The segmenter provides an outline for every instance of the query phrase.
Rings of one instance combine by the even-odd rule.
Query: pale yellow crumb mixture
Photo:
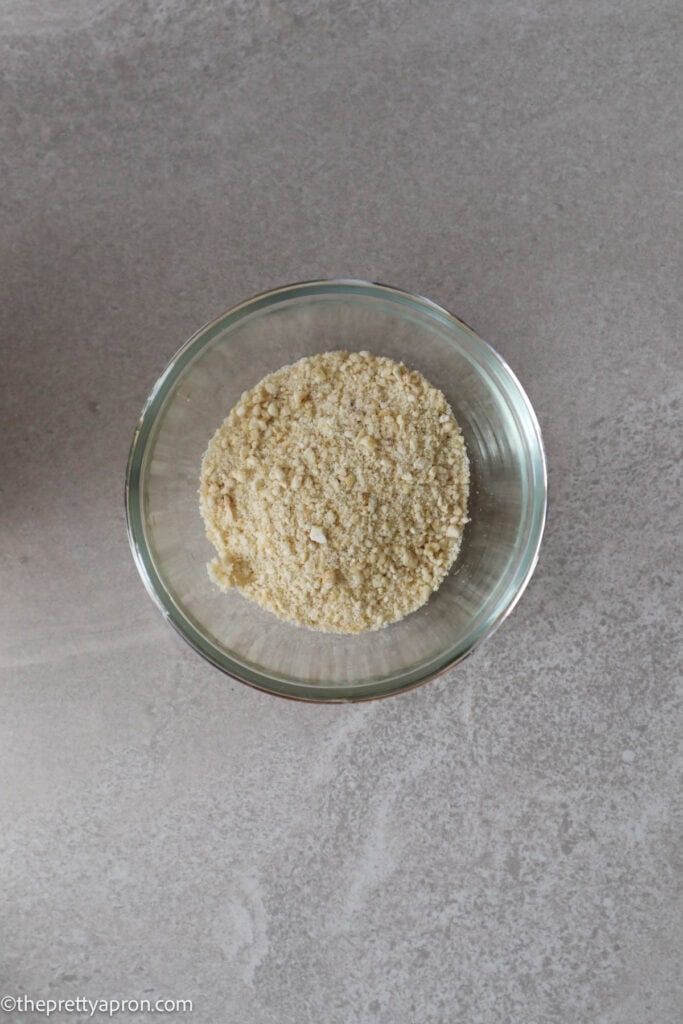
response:
[[[210,442],[201,469],[200,504],[208,536],[218,554],[208,567],[211,577],[225,590],[236,586],[245,596],[289,622],[331,632],[358,633],[394,622],[420,607],[440,585],[457,557],[467,516],[469,465],[463,438],[444,395],[417,373],[390,359],[359,352],[336,351],[308,357],[274,372],[244,394]]]

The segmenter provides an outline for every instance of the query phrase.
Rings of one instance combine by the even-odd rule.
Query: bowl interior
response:
[[[428,301],[386,288],[359,282],[316,282],[273,291],[241,305],[201,330],[176,356],[150,395],[131,452],[128,483],[128,516],[135,557],[149,590],[168,618],[205,657],[236,677],[270,691],[310,699],[358,699],[406,689],[434,675],[465,655],[502,620],[523,588],[535,564],[545,511],[545,468],[537,423],[523,391],[503,361],[465,326]],[[211,436],[243,392],[268,373],[303,356],[335,349],[366,350],[405,362],[443,390],[462,429],[471,462],[470,519],[458,559],[449,577],[424,607],[401,622],[372,633],[350,637],[312,632],[282,622],[235,592],[222,593],[210,582],[205,565],[213,555],[197,506],[200,463]]]

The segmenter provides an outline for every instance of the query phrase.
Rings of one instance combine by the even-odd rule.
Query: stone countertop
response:
[[[191,998],[195,1012],[168,1017],[213,1024],[677,1024],[683,1016],[681,878],[680,531],[680,269],[676,257],[681,131],[675,76],[680,12],[677,0],[464,2],[285,0],[134,3],[129,0],[5,0],[0,31],[4,70],[2,224],[2,586],[0,991],[37,998]],[[134,424],[150,387],[176,348],[198,326],[245,296],[284,282],[327,276],[363,276],[423,293],[452,309],[498,348],[525,384],[543,425],[550,470],[550,515],[539,567],[518,609],[491,641],[453,673],[409,695],[363,706],[317,707],[282,702],[232,682],[204,663],[167,627],[147,596],[128,553],[122,501],[124,467]]]

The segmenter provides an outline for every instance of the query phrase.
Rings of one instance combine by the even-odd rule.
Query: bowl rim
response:
[[[316,704],[355,703],[380,699],[415,689],[444,674],[468,657],[501,626],[518,604],[537,566],[547,517],[547,459],[539,422],[530,400],[516,375],[498,351],[463,320],[429,298],[397,287],[359,278],[332,278],[300,281],[260,292],[238,303],[201,326],[174,354],[152,388],[144,404],[134,431],[126,466],[124,497],[127,533],[132,556],[146,590],[166,620],[192,649],[227,676],[250,687],[282,698]],[[145,536],[142,517],[141,472],[145,452],[158,416],[164,406],[169,387],[180,374],[186,362],[184,358],[206,335],[205,344],[213,335],[213,329],[221,323],[240,320],[252,306],[309,289],[314,291],[349,287],[352,294],[379,292],[425,309],[469,334],[488,354],[509,379],[529,419],[537,447],[541,482],[532,495],[531,530],[519,562],[525,568],[516,588],[491,622],[463,650],[452,653],[434,671],[428,670],[424,676],[402,683],[400,675],[390,677],[396,683],[383,691],[381,678],[339,694],[327,683],[296,683],[284,679],[282,689],[272,685],[273,677],[255,669],[253,680],[241,673],[239,664],[217,650],[208,638],[204,637],[205,648],[189,619],[178,607],[156,571]],[[228,668],[220,659],[219,654],[232,663]],[[294,685],[302,692],[293,692]]]

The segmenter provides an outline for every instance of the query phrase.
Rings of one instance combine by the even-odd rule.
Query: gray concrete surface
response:
[[[85,0],[5,0],[0,15],[3,56],[2,131],[2,539],[0,992],[37,998],[188,998],[195,1012],[168,1016],[211,1024],[678,1024],[683,1017],[681,898],[680,467],[680,104],[675,68],[681,26],[678,0],[362,3]],[[451,675],[407,696],[357,708],[298,706],[250,691],[206,666],[168,629],[143,590],[128,552],[122,505],[123,474],[132,428],[149,388],[175,349],[197,326],[243,297],[278,283],[333,274],[362,276],[417,290],[450,307],[500,349],[526,385],[544,428],[550,467],[551,511],[539,569],[518,610],[489,644]],[[44,1017],[4,1013],[12,1022]]]

